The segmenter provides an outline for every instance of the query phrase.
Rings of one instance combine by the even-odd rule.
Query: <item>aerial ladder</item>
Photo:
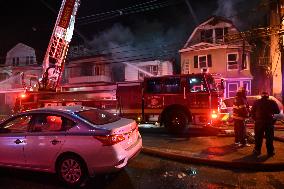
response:
[[[61,5],[57,19],[50,39],[43,62],[42,66],[43,70],[42,75],[38,82],[38,91],[56,91],[58,87],[64,70],[64,66],[66,57],[71,39],[73,34],[76,14],[80,4],[80,0],[63,0]]]

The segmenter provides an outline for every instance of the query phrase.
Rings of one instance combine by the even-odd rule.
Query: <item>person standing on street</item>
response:
[[[254,133],[255,131],[255,147],[253,153],[253,154],[257,156],[261,154],[261,149],[263,140],[263,136],[265,133],[267,154],[269,157],[275,155],[274,146],[273,147],[274,133],[274,124],[276,120],[274,118],[274,114],[279,114],[280,112],[279,108],[277,104],[274,100],[270,99],[269,100],[269,95],[267,92],[263,92],[261,98],[261,99],[255,101],[252,107],[251,114],[252,118],[255,122]]]
[[[233,108],[233,113],[232,117],[234,121],[235,142],[236,145],[241,146],[251,146],[247,143],[246,134],[246,129],[245,120],[248,118],[249,114],[249,108],[246,97],[246,91],[242,86],[237,92],[234,103]]]

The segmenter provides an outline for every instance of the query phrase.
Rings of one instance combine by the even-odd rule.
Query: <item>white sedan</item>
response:
[[[142,139],[135,121],[115,116],[105,111],[89,107],[75,106],[63,106],[61,107],[54,107],[42,108],[22,113],[12,116],[0,124],[0,166],[11,167],[42,171],[57,173],[60,179],[70,186],[80,185],[87,177],[99,173],[106,173],[118,170],[126,166],[129,160],[139,153],[142,147]]]

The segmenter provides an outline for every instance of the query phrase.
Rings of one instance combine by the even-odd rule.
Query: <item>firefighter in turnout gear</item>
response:
[[[263,137],[265,133],[266,142],[267,154],[269,157],[275,155],[273,143],[274,137],[274,124],[276,120],[274,117],[274,114],[279,114],[280,112],[279,108],[277,104],[274,100],[270,99],[269,100],[269,95],[267,92],[263,92],[261,98],[261,99],[255,101],[252,107],[251,114],[252,117],[255,122],[255,126],[254,130],[255,134],[255,147],[253,153],[255,155],[259,155],[261,154],[261,150],[263,138]]]
[[[247,102],[246,95],[246,91],[242,86],[237,92],[234,103],[233,108],[233,113],[232,117],[234,121],[235,142],[236,145],[241,146],[251,146],[247,143],[246,132],[246,128],[245,121],[249,116],[249,106]]]

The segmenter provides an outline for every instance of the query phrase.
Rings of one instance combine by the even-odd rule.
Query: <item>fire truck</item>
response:
[[[72,36],[73,32],[76,13],[81,0],[63,0],[57,20],[46,53],[43,64],[43,74],[38,83],[38,90],[33,90],[32,86],[24,85],[27,91],[16,100],[15,111],[23,111],[40,107],[53,106],[61,106],[80,105],[100,108],[121,116],[134,119],[138,122],[144,122],[159,123],[159,125],[164,126],[171,132],[176,133],[180,133],[190,126],[206,126],[216,124],[221,118],[220,110],[221,98],[221,90],[216,85],[214,77],[210,73],[205,73],[181,75],[173,75],[154,77],[146,77],[143,81],[129,82],[122,82],[93,86],[92,90],[84,91],[58,91],[59,82],[64,68],[65,59]]]
[[[206,73],[198,74],[176,75],[171,75],[155,77],[146,77],[143,81],[131,82],[120,82],[111,84],[99,85],[94,86],[93,90],[81,91],[49,92],[50,91],[29,92],[22,96],[20,102],[22,110],[34,109],[39,107],[79,105],[99,108],[120,116],[134,119],[140,123],[154,123],[167,128],[172,133],[180,133],[184,131],[189,127],[195,127],[214,126],[218,124],[222,121],[226,121],[224,114],[220,112],[221,108],[222,92],[216,85],[214,77],[210,74]]]

